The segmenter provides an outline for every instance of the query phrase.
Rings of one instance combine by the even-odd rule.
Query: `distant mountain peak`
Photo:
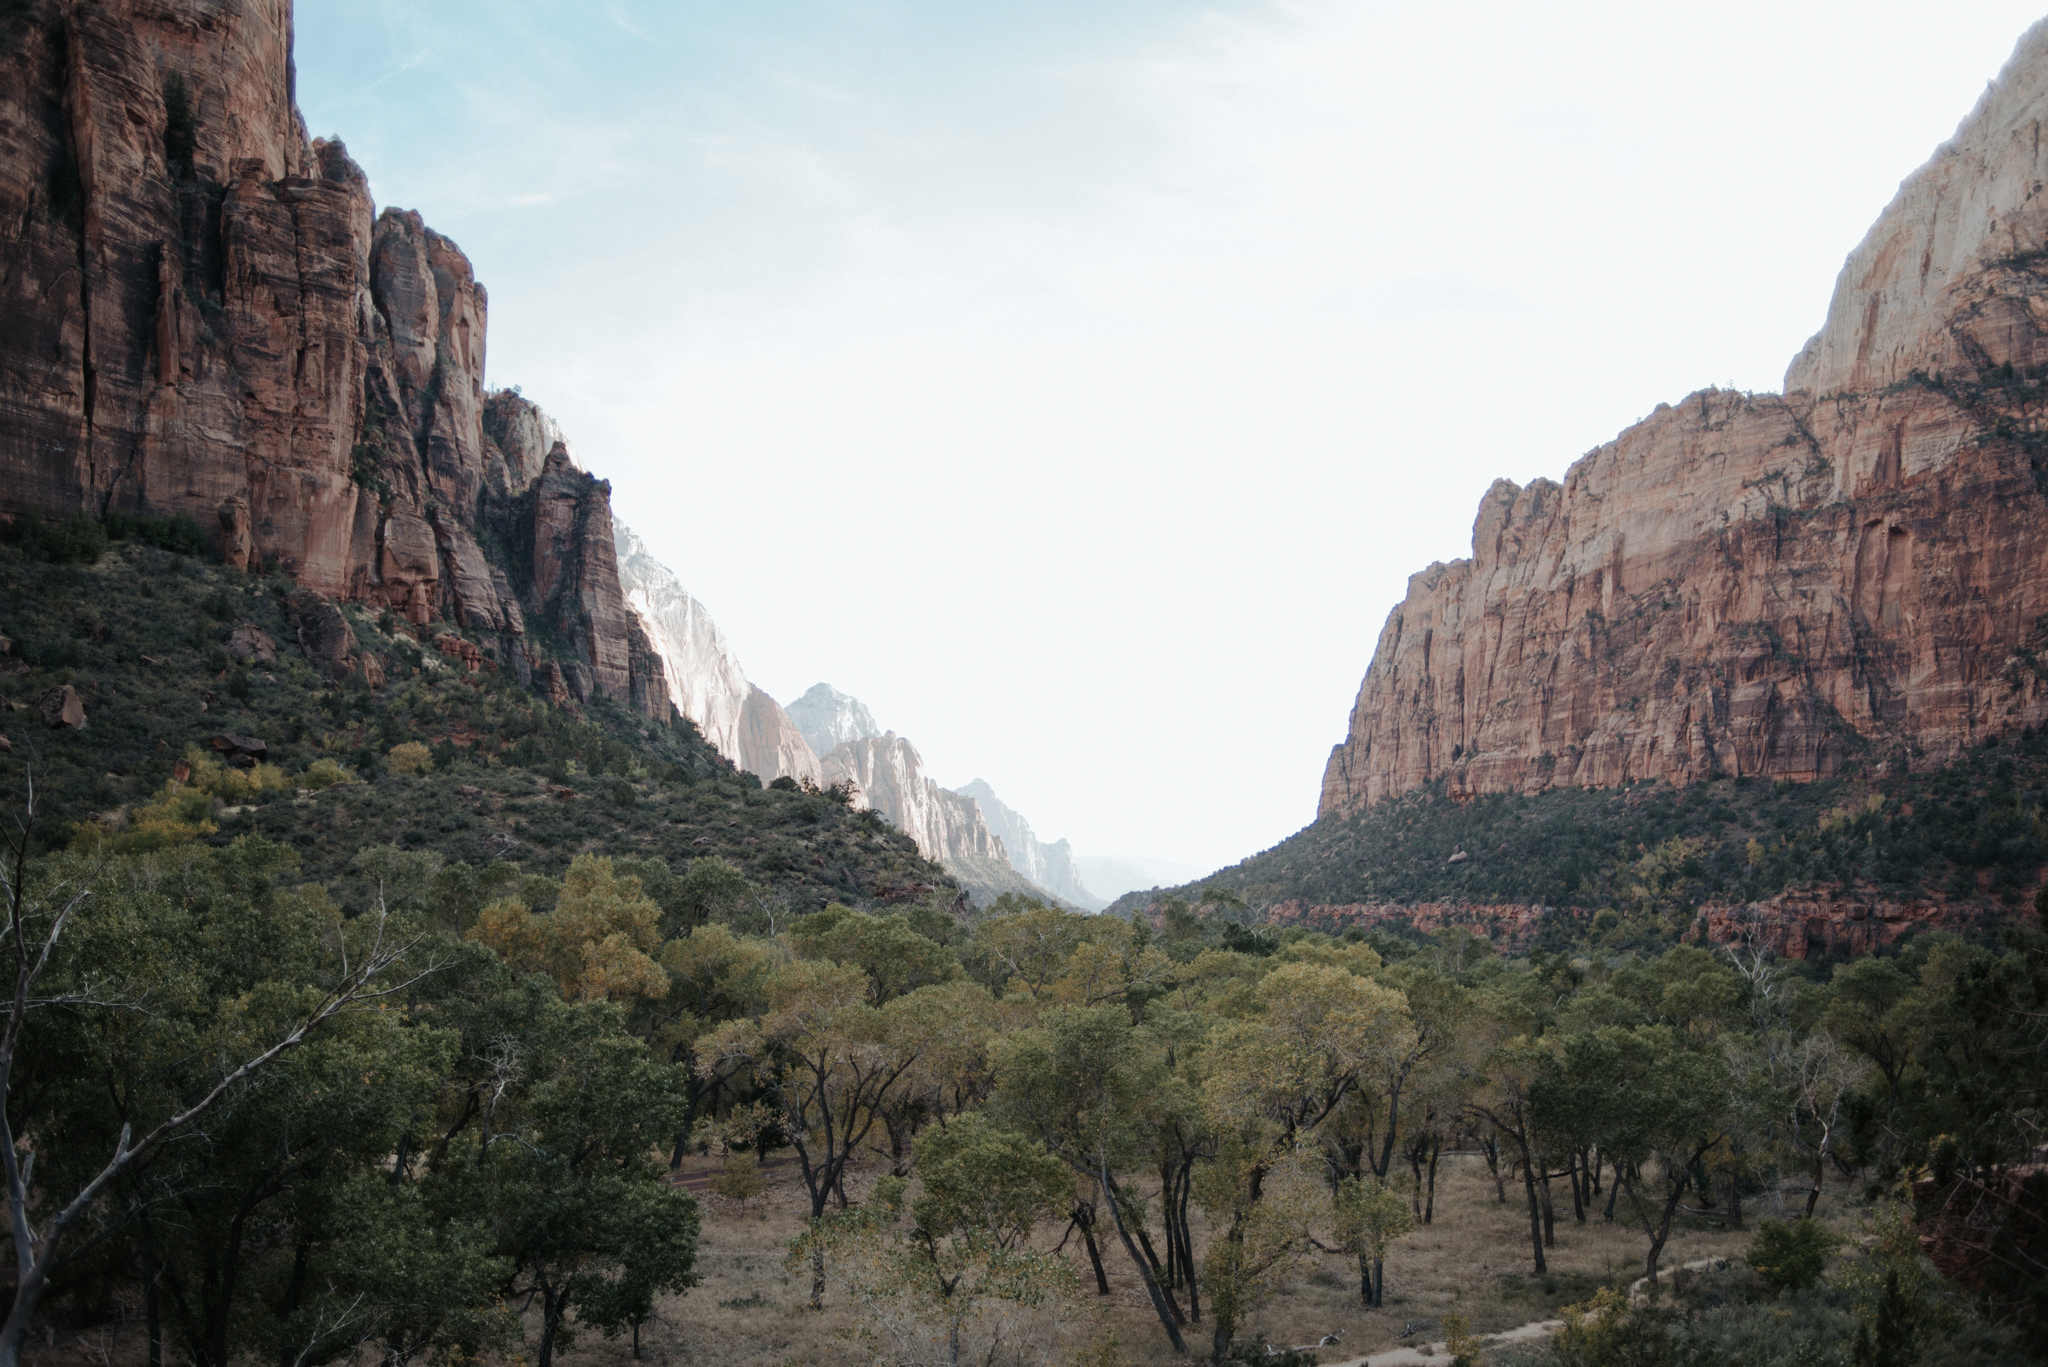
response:
[[[880,736],[885,734],[869,710],[857,699],[836,689],[827,683],[819,682],[786,709],[788,715],[816,755],[824,757],[839,745]]]

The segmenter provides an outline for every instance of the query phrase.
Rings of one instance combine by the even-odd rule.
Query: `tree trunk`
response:
[[[566,1309],[562,1295],[544,1285],[542,1289],[543,1325],[537,1352],[536,1367],[552,1367],[552,1358],[557,1329]]]
[[[1192,1252],[1192,1239],[1187,1210],[1191,1192],[1191,1177],[1184,1176],[1179,1197],[1179,1218],[1182,1266],[1185,1272],[1189,1319],[1191,1323],[1201,1323],[1198,1269]],[[1188,1160],[1187,1169],[1191,1175],[1192,1160]]]
[[[1374,1309],[1382,1308],[1384,1299],[1384,1258],[1373,1258],[1372,1263],[1372,1283],[1371,1306]]]
[[[1482,1149],[1497,1190],[1497,1203],[1506,1205],[1504,1178],[1499,1167],[1499,1148],[1497,1135],[1489,1135],[1482,1143]]]
[[[1586,1206],[1585,1185],[1583,1179],[1584,1153],[1582,1149],[1572,1149],[1568,1151],[1569,1163],[1569,1176],[1572,1194],[1574,1218],[1576,1223],[1583,1226],[1586,1222]]]
[[[1077,1203],[1071,1216],[1082,1234],[1100,1296],[1109,1296],[1110,1290],[1098,1247],[1092,1232],[1094,1213],[1092,1206],[1087,1203]]]
[[[1522,1151],[1521,1160],[1532,1242],[1534,1271],[1539,1274],[1547,1272],[1544,1248],[1545,1244],[1541,1202],[1537,1188],[1534,1160],[1525,1141],[1518,1134],[1517,1141]]]
[[[1542,1217],[1542,1235],[1544,1248],[1555,1248],[1554,1225],[1554,1211],[1552,1198],[1551,1175],[1548,1166],[1548,1154],[1539,1153],[1536,1158],[1542,1168],[1539,1186]]]
[[[1367,1255],[1362,1252],[1357,1255],[1359,1270],[1361,1305],[1368,1310],[1374,1307],[1371,1263]]]
[[[1132,1263],[1139,1273],[1156,1313],[1176,1352],[1185,1356],[1187,1347],[1177,1322],[1183,1318],[1154,1277],[1126,1227],[1116,1195],[1116,1189],[1105,1159],[1099,1167],[1099,1182],[1119,1237]]]
[[[1441,1139],[1437,1138],[1432,1141],[1427,1171],[1427,1182],[1422,1221],[1425,1225],[1431,1224],[1433,1220],[1434,1188],[1441,1151]]]
[[[1158,1278],[1168,1292],[1169,1304],[1173,1305],[1176,1315],[1182,1316],[1177,1303],[1171,1296],[1171,1278],[1166,1275],[1150,1241],[1145,1226],[1139,1225],[1135,1230],[1137,1238],[1152,1269],[1154,1277]],[[1181,1317],[1181,1322],[1186,1323],[1185,1317]]]
[[[143,1291],[147,1342],[148,1346],[147,1367],[164,1367],[164,1339],[159,1290],[161,1269],[154,1246],[152,1227],[148,1217],[145,1213],[141,1220],[141,1238],[145,1272]]]
[[[310,1249],[306,1240],[302,1238],[296,1242],[292,1269],[286,1295],[281,1309],[280,1320],[288,1323],[302,1303]],[[292,1345],[287,1341],[280,1345],[278,1361],[280,1367],[291,1367],[294,1355]]]
[[[1813,1181],[1808,1196],[1803,1218],[1813,1219],[1821,1191],[1825,1168],[1825,1159],[1823,1154],[1817,1150],[1814,1166]]]

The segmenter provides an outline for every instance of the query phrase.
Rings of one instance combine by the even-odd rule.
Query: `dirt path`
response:
[[[1330,1365],[1330,1367],[1442,1367],[1449,1359],[1448,1344],[1442,1340],[1421,1345],[1400,1347]],[[1496,1348],[1545,1339],[1563,1325],[1561,1319],[1527,1323],[1509,1331],[1479,1336],[1480,1343],[1487,1348]]]
[[[701,1195],[711,1191],[713,1183],[720,1174],[716,1169],[670,1176],[669,1182],[673,1185],[680,1186],[694,1194]],[[772,1178],[786,1169],[794,1169],[796,1165],[795,1159],[772,1159],[761,1164],[760,1171],[763,1178]]]

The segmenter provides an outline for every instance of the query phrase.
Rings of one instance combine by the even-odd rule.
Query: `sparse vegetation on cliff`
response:
[[[1119,911],[1169,895],[1197,898],[1204,887],[1228,888],[1262,910],[1287,901],[1303,905],[1452,903],[1535,905],[1608,915],[1558,933],[1613,947],[1631,943],[1669,943],[1688,929],[1701,905],[1755,903],[1786,893],[1817,893],[1851,901],[1880,898],[1945,900],[1960,925],[2030,918],[2041,868],[2048,863],[2048,733],[2030,731],[1984,743],[1937,772],[1806,784],[1726,779],[1680,788],[1652,782],[1614,790],[1564,789],[1528,796],[1494,794],[1458,801],[1435,785],[1353,815],[1325,817],[1290,839],[1194,885],[1123,898]]]

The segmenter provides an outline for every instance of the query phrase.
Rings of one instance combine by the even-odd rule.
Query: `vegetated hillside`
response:
[[[114,543],[95,563],[49,563],[16,547],[0,547],[0,697],[10,750],[9,801],[18,801],[25,766],[32,766],[40,811],[37,833],[44,847],[73,840],[79,822],[134,843],[139,819],[195,748],[216,760],[218,736],[262,741],[265,769],[249,768],[211,803],[212,843],[254,833],[296,848],[306,877],[337,881],[358,849],[387,842],[475,865],[509,859],[532,873],[557,874],[584,851],[659,860],[680,872],[693,857],[721,855],[788,910],[926,896],[954,882],[876,814],[854,812],[827,793],[763,787],[719,756],[686,720],[666,725],[599,696],[585,705],[543,697],[463,653],[469,637],[441,623],[425,630],[361,604],[339,609],[355,636],[355,666],[344,679],[327,678],[301,647],[292,605],[307,601],[283,576],[255,577],[136,539]],[[85,710],[84,729],[46,725],[39,702],[68,684]],[[426,749],[393,762],[392,749],[411,743]],[[93,541],[94,527],[74,521],[69,534]],[[335,774],[322,760],[361,781],[325,785]],[[252,645],[275,658],[238,660]]]
[[[2048,853],[2048,733],[2026,730],[2009,740],[1983,743],[1937,773],[1813,783],[1729,778],[1681,788],[1652,781],[1615,789],[1558,789],[1531,796],[1495,794],[1461,800],[1446,795],[1442,782],[1347,816],[1326,816],[1284,842],[1211,876],[1167,892],[1192,899],[1209,887],[1229,889],[1260,910],[1282,903],[1515,903],[1592,909],[1749,903],[1803,891],[1948,902],[1959,914],[2012,915],[2028,911]],[[1159,900],[1163,893],[1130,893],[1110,908],[1121,913]]]

